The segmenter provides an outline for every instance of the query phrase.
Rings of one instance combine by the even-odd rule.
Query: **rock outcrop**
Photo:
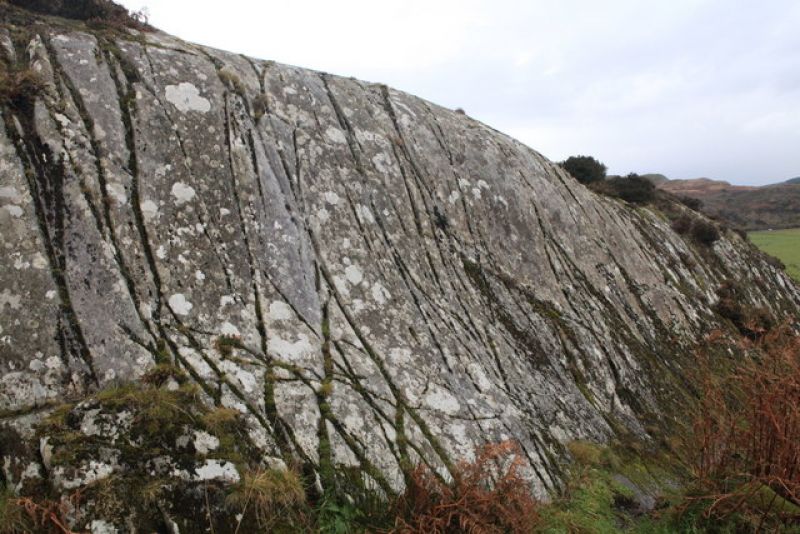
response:
[[[580,438],[603,442],[626,432],[646,439],[648,428],[668,418],[668,407],[680,396],[695,344],[713,329],[732,327],[714,311],[717,287],[731,279],[745,289],[746,305],[765,308],[777,318],[798,312],[800,290],[747,242],[729,231],[710,247],[694,244],[671,230],[669,220],[653,207],[636,207],[592,193],[537,152],[475,120],[391,88],[192,45],[162,33],[90,31],[81,26],[52,21],[23,27],[6,24],[0,39],[7,61],[32,69],[45,83],[40,93],[5,103],[0,131],[0,407],[3,422],[24,435],[56,404],[80,400],[100,389],[140,377],[160,361],[170,361],[198,384],[208,405],[231,407],[246,415],[251,440],[268,458],[294,458],[318,470],[322,463],[357,465],[387,492],[401,489],[403,468],[423,461],[443,471],[483,443],[516,439],[529,462],[527,475],[540,496],[559,485],[566,442]]]

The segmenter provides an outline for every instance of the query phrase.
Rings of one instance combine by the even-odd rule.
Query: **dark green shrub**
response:
[[[710,245],[717,241],[720,237],[719,231],[713,223],[700,219],[696,219],[692,225],[691,232],[692,238],[699,243],[705,245]]]
[[[656,197],[656,190],[654,185],[650,181],[635,174],[630,174],[625,177],[615,177],[593,184],[593,189],[597,192],[635,204],[646,204],[654,201]]]
[[[704,205],[702,200],[695,198],[682,195],[677,196],[678,201],[690,209],[696,211],[700,211]]]
[[[581,183],[587,184],[601,181],[606,178],[606,166],[601,162],[590,156],[571,156],[559,165]]]
[[[674,231],[681,235],[685,235],[689,233],[692,227],[693,222],[693,218],[687,214],[683,214],[677,218],[678,219],[673,220],[671,226]]]

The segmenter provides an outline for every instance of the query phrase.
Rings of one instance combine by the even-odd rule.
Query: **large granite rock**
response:
[[[120,35],[52,24],[6,27],[0,39],[7,57],[35,70],[46,83],[43,94],[3,108],[0,141],[0,405],[2,421],[24,435],[49,407],[143,375],[161,357],[172,361],[199,384],[208,403],[233,408],[246,415],[252,439],[266,457],[295,458],[317,469],[324,461],[358,466],[388,492],[401,489],[403,468],[423,461],[442,470],[486,442],[516,439],[529,461],[527,475],[540,496],[560,484],[566,442],[580,438],[604,442],[625,432],[646,439],[648,428],[669,418],[669,408],[680,396],[695,344],[714,328],[731,328],[714,310],[717,288],[728,279],[746,289],[745,305],[764,307],[777,317],[798,312],[800,290],[732,231],[710,247],[696,245],[672,231],[668,220],[654,208],[636,207],[592,193],[537,152],[475,120],[387,87],[208,49],[159,33]]]

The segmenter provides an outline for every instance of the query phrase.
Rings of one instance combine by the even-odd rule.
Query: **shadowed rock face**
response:
[[[4,30],[2,48],[36,70],[47,83],[45,93],[25,106],[4,108],[0,140],[0,405],[3,419],[25,433],[46,407],[143,374],[163,352],[202,386],[208,401],[247,413],[251,435],[266,455],[359,465],[387,489],[402,487],[401,466],[423,460],[442,469],[487,442],[517,439],[529,461],[528,475],[540,495],[558,483],[564,442],[575,439],[607,440],[622,431],[645,436],[644,422],[658,422],[682,385],[692,346],[712,329],[726,326],[712,310],[717,286],[729,278],[747,288],[751,305],[766,307],[778,316],[797,312],[799,289],[733,233],[705,249],[685,242],[659,213],[595,195],[535,151],[477,121],[387,87],[194,46],[160,33],[115,38],[42,26],[21,43]],[[239,336],[246,349],[214,350],[219,335]]]

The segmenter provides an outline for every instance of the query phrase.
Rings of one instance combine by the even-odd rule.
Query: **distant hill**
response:
[[[657,186],[661,184],[670,181],[664,174],[650,173],[652,174],[645,174],[639,175],[643,178],[647,179],[652,183]]]
[[[779,184],[759,187],[734,185],[724,181],[702,178],[687,180],[670,180],[655,184],[660,188],[679,196],[685,196],[699,199],[704,203],[703,211],[721,219],[730,225],[748,230],[757,230],[800,227],[800,177]]]

